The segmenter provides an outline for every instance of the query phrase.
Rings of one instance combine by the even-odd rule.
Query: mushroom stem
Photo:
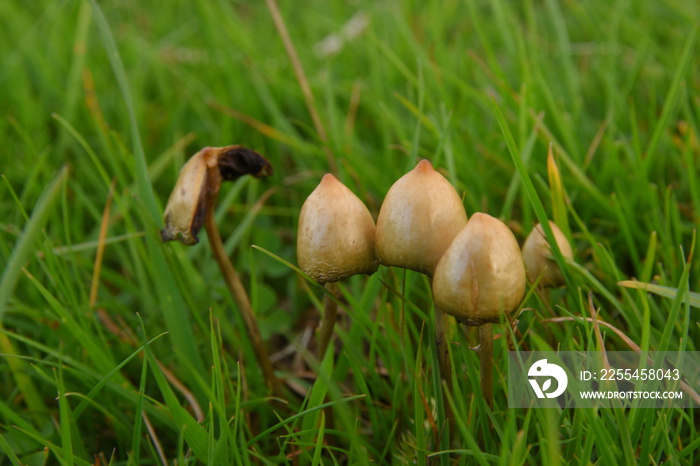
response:
[[[262,370],[268,388],[275,394],[280,394],[280,383],[275,374],[267,352],[265,348],[249,298],[239,276],[227,255],[215,220],[214,209],[214,202],[210,202],[205,217],[205,227],[213,255],[224,278],[226,284],[241,314],[257,360]]]
[[[319,332],[318,354],[319,362],[321,362],[324,358],[332,336],[337,316],[338,305],[335,299],[338,295],[338,287],[337,282],[329,282],[324,285],[324,287],[327,292],[324,296],[324,311],[321,322]]]
[[[486,401],[488,407],[492,409],[493,401],[493,332],[491,323],[487,323],[479,326],[480,350],[479,354],[480,366],[480,383],[482,394]]]
[[[435,307],[435,329],[436,347],[438,355],[438,361],[440,377],[444,383],[442,387],[443,393],[442,399],[444,416],[447,423],[446,426],[449,433],[454,432],[454,417],[448,397],[444,390],[452,390],[453,386],[451,368],[451,363],[447,338],[447,330],[450,316],[437,307]]]
[[[451,364],[449,356],[449,351],[446,330],[448,323],[449,315],[444,312],[440,309],[436,307],[435,310],[435,324],[436,344],[438,355],[439,368],[441,377],[447,384],[450,388],[452,383],[451,370]]]

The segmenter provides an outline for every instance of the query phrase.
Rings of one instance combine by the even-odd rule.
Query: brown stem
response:
[[[493,401],[493,332],[491,323],[487,323],[479,327],[480,348],[479,356],[480,362],[480,382],[482,395],[485,399],[488,406],[492,409]]]
[[[448,397],[444,391],[453,389],[451,367],[451,361],[449,357],[449,348],[447,338],[447,329],[450,316],[435,306],[435,337],[441,381],[444,381],[443,388],[443,408],[448,434],[454,431],[454,417]]]
[[[446,328],[448,324],[449,315],[444,312],[440,309],[436,307],[435,312],[436,345],[438,353],[438,359],[441,378],[446,381],[447,385],[451,387],[452,382],[451,363],[449,356],[449,351],[447,339]]]
[[[275,374],[266,349],[264,345],[248,295],[238,274],[227,256],[215,219],[213,203],[208,207],[205,219],[205,227],[213,255],[220,269],[226,284],[241,314],[258,362],[262,370],[268,388],[275,394],[281,394],[279,381]]]
[[[318,354],[319,362],[323,361],[333,333],[335,324],[337,317],[337,302],[333,298],[338,296],[338,286],[336,282],[328,282],[324,287],[329,294],[324,295],[324,311],[321,322],[319,332]]]

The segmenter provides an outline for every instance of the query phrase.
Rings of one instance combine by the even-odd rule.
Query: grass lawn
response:
[[[508,409],[508,350],[614,351],[647,350],[700,351],[700,263],[695,232],[700,220],[700,3],[680,0],[323,2],[155,1],[4,0],[0,4],[0,369],[0,464],[441,464],[518,464],[700,464],[700,414],[697,408]],[[317,326],[324,309],[324,290],[296,272],[297,219],[303,202],[329,171],[361,199],[375,218],[390,186],[425,157],[458,191],[468,215],[483,211],[507,223],[521,245],[538,220],[554,219],[573,245],[574,262],[563,263],[566,286],[548,291],[529,283],[519,313],[494,327],[494,406],[488,407],[479,385],[478,331],[451,323],[447,329],[453,375],[452,387],[440,383],[430,280],[417,272],[382,265],[372,276],[355,276],[339,283],[340,307],[330,352],[320,362],[316,355]],[[263,154],[275,169],[269,178],[246,177],[222,185],[215,213],[227,255],[240,274],[283,391],[276,395],[269,391],[242,318],[202,232],[197,246],[160,242],[164,208],[184,161],[203,147],[241,144]],[[661,286],[664,295],[619,285],[632,279]]]

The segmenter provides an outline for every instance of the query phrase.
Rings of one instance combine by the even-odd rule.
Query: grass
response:
[[[462,192],[467,213],[486,212],[505,220],[521,243],[537,221],[554,218],[571,238],[576,262],[566,266],[567,287],[550,293],[528,292],[512,343],[523,350],[630,350],[619,334],[581,319],[548,323],[550,317],[591,317],[593,312],[643,349],[700,351],[700,266],[695,235],[700,216],[700,119],[699,6],[693,2],[664,1],[516,2],[305,2],[303,7],[280,1],[276,21],[265,2],[113,2],[45,0],[0,5],[0,132],[2,136],[0,213],[0,464],[368,464],[697,464],[700,460],[698,409],[507,409],[507,338],[495,339],[494,404],[490,411],[479,393],[476,334],[453,331],[451,349],[455,386],[447,395],[456,422],[449,438],[438,428],[444,407],[433,342],[429,282],[418,273],[382,267],[372,277],[355,277],[340,284],[341,306],[334,350],[318,362],[311,333],[322,309],[322,291],[294,271],[296,221],[302,202],[330,169],[376,213],[391,184],[425,156]],[[226,249],[243,278],[279,375],[296,389],[283,398],[270,398],[241,320],[204,239],[192,248],[159,242],[162,211],[182,163],[203,146],[243,143],[267,156],[276,174],[265,180],[242,179],[222,189],[217,214]],[[331,33],[342,39],[340,51],[324,55],[319,45]],[[342,27],[352,18],[367,25],[352,34]],[[282,42],[280,18],[292,41]],[[617,285],[632,278],[649,285]],[[495,333],[505,336],[510,329],[498,324]]]

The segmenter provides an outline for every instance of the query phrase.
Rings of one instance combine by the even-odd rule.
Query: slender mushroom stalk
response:
[[[423,273],[432,279],[435,268],[440,258],[458,233],[467,223],[467,215],[460,197],[453,186],[424,159],[412,170],[395,182],[388,192],[382,204],[377,221],[376,242],[378,260],[383,265],[401,267]],[[435,338],[441,379],[451,386],[451,371],[447,338],[448,316],[435,304]],[[446,402],[444,406],[447,419],[452,422],[449,406]]]
[[[541,224],[538,223],[533,229],[527,237],[522,249],[522,253],[527,273],[528,279],[533,282],[539,277],[542,276],[541,284],[545,287],[550,287],[555,288],[565,284],[563,275],[556,262],[552,257],[551,248],[544,234]],[[554,222],[548,221],[561,254],[567,259],[573,259],[573,253],[572,248],[567,238]]]
[[[326,174],[313,192],[308,197],[302,207],[299,218],[297,241],[297,257],[300,268],[312,278],[324,286],[328,292],[324,298],[324,313],[319,333],[318,354],[320,361],[324,357],[332,336],[337,314],[337,282],[356,274],[373,274],[378,268],[375,253],[375,223],[368,209],[355,194],[331,174]]]
[[[165,212],[165,227],[160,231],[163,242],[177,240],[187,245],[193,245],[199,242],[197,235],[202,226],[205,226],[210,245],[215,259],[227,286],[241,314],[251,343],[269,389],[275,393],[279,393],[280,385],[270,361],[261,336],[250,300],[238,274],[227,256],[214,216],[214,209],[222,181],[231,181],[245,175],[260,177],[272,175],[272,167],[266,159],[252,150],[235,145],[221,147],[206,147],[198,152],[188,160],[181,170],[178,180],[171,194]]]
[[[433,281],[433,293],[436,304],[459,321],[471,326],[480,326],[480,367],[482,392],[486,399],[488,405],[492,406],[493,393],[492,382],[493,347],[492,342],[492,323],[498,322],[503,314],[508,314],[517,308],[523,298],[525,290],[525,269],[518,244],[511,230],[498,219],[482,213],[475,213],[464,228],[455,238],[437,265]]]

